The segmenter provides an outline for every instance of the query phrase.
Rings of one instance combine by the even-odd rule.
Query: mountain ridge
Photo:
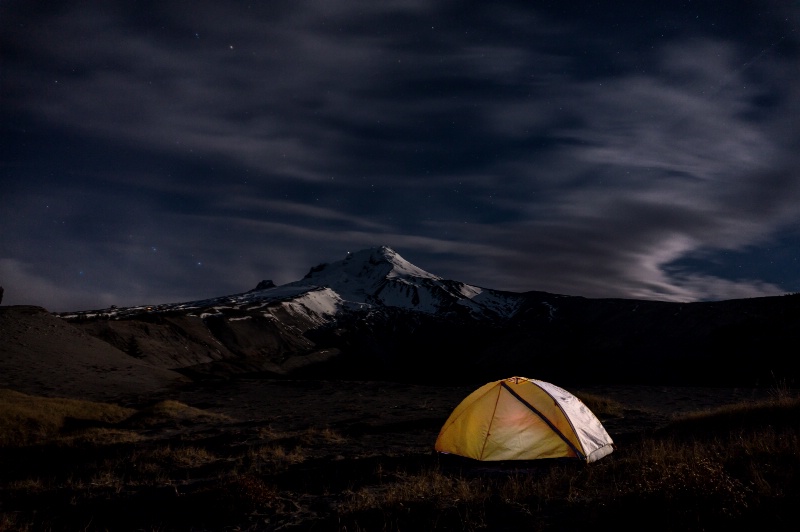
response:
[[[561,382],[724,384],[753,384],[778,378],[795,383],[800,365],[790,346],[800,343],[800,296],[790,296],[682,304],[647,300],[595,299],[533,291],[523,293],[503,292],[445,279],[407,262],[392,248],[385,246],[348,253],[342,260],[315,266],[302,279],[278,286],[266,281],[248,292],[189,302],[57,314],[63,321],[156,368],[174,371],[197,380],[253,376],[276,378],[317,377],[425,381],[479,382],[514,374]]]
[[[383,307],[396,307],[433,314],[465,310],[478,316],[493,317],[510,317],[524,298],[521,294],[483,288],[436,276],[408,262],[389,246],[379,246],[348,254],[341,260],[312,267],[302,279],[277,286],[271,281],[262,281],[255,288],[243,293],[187,302],[138,306],[91,311],[63,312],[58,315],[71,319],[79,315],[106,314],[113,318],[143,312],[181,310],[212,307],[216,305],[251,305],[295,298],[315,290],[327,288],[336,294],[331,299],[338,299],[341,306],[361,308],[365,305]]]

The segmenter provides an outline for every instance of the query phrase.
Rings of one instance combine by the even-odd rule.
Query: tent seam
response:
[[[498,387],[497,395],[489,426],[487,430],[487,433],[482,446],[481,451],[479,455],[479,460],[483,460],[484,453],[487,442],[493,425],[501,391],[502,384],[501,382],[501,387]]]
[[[579,444],[584,455],[587,459],[590,453],[587,453],[579,432],[576,429],[574,425],[570,416],[569,416],[556,398],[544,388],[541,386],[539,386],[537,382],[532,380],[531,382],[534,384],[547,395],[551,398],[562,413],[569,424],[578,441]],[[574,398],[578,400],[582,405],[583,403],[578,397],[573,395]]]
[[[584,460],[586,456],[582,449],[578,449],[552,422],[537,409],[509,387],[504,381],[501,385],[507,390],[518,400],[532,411],[550,427],[553,432],[559,436],[575,453],[578,459]],[[554,401],[558,407],[558,404],[550,394],[537,385],[537,388],[545,392],[547,396],[554,400]],[[569,422],[569,418],[559,406],[559,410],[562,412]],[[575,430],[571,422],[570,423],[570,427],[574,432]],[[578,438],[579,444],[581,440]]]

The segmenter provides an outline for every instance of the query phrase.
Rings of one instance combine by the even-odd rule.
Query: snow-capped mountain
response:
[[[62,314],[62,318],[78,323],[90,333],[105,339],[120,349],[125,349],[130,337],[141,337],[137,344],[144,358],[163,367],[203,373],[252,372],[282,374],[336,359],[344,349],[365,354],[383,342],[384,336],[401,335],[392,341],[392,353],[401,347],[413,331],[415,341],[436,330],[458,329],[466,331],[452,345],[465,342],[484,327],[506,323],[518,312],[526,298],[523,294],[496,291],[441,278],[410,263],[389,247],[383,246],[347,254],[342,260],[312,267],[305,278],[279,286],[265,280],[248,292],[203,300],[171,304],[162,304]]]
[[[618,299],[590,299],[539,292],[509,293],[444,279],[412,264],[385,245],[348,254],[340,261],[314,266],[304,278],[279,286],[265,280],[248,292],[198,301],[60,314],[65,321],[152,366],[202,378],[222,378],[234,375],[291,376],[313,375],[343,378],[483,380],[511,375],[526,375],[545,380],[578,379],[639,382],[746,381],[775,374],[800,375],[800,359],[784,357],[782,346],[800,343],[800,295],[690,304]],[[758,352],[759,370],[751,367],[754,353]]]
[[[479,319],[508,319],[517,312],[525,298],[520,294],[487,289],[452,280],[447,280],[426,271],[408,262],[390,247],[382,246],[347,254],[343,260],[313,266],[304,278],[279,286],[267,281],[258,284],[268,288],[254,289],[245,293],[203,300],[174,304],[151,305],[101,311],[112,317],[122,317],[142,312],[197,311],[202,318],[227,310],[249,310],[270,307],[281,301],[285,311],[314,315],[317,322],[328,321],[340,312],[381,308],[393,308],[435,315],[459,314]],[[93,313],[82,313],[90,318]]]
[[[455,281],[443,279],[420,268],[403,259],[397,252],[386,246],[349,253],[343,260],[329,264],[323,264],[314,268],[302,279],[280,287],[308,287],[309,291],[315,287],[328,288],[346,304],[399,308],[432,314],[466,311],[480,317],[511,317],[518,309],[523,299],[520,294],[506,293],[485,289]]]

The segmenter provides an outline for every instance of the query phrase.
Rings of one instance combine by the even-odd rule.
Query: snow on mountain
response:
[[[345,259],[331,264],[323,264],[315,267],[302,279],[284,286],[303,286],[314,285],[332,287],[346,299],[363,302],[367,298],[375,295],[388,280],[409,282],[420,279],[440,280],[440,278],[411,264],[390,248],[384,246],[379,248],[366,249],[355,253],[348,253]]]
[[[312,322],[320,325],[332,318],[336,316],[337,312],[345,305],[338,294],[329,288],[323,288],[321,289],[308,291],[290,301],[284,301],[280,305],[288,314],[308,318]]]
[[[303,279],[278,286],[263,282],[255,289],[244,293],[190,302],[109,310],[104,313],[112,318],[144,312],[181,311],[204,317],[219,315],[226,311],[252,311],[263,308],[266,315],[279,307],[291,315],[305,317],[318,324],[330,320],[341,311],[393,307],[431,314],[462,313],[481,318],[508,318],[518,310],[525,297],[520,294],[496,291],[441,278],[410,263],[389,247],[381,246],[347,254],[343,260],[313,267]]]
[[[500,316],[506,317],[510,317],[516,313],[519,308],[523,298],[516,294],[512,294],[490,290],[485,290],[478,288],[476,292],[469,298],[469,302],[482,308],[488,309]],[[468,285],[463,285],[473,289],[477,289]]]
[[[297,287],[328,287],[346,303],[382,307],[395,307],[433,314],[452,312],[460,308],[481,316],[495,315],[508,318],[517,310],[523,298],[519,295],[484,289],[455,281],[445,280],[418,267],[405,260],[394,250],[386,246],[346,254],[344,260],[315,267],[301,280],[286,284],[278,288]]]

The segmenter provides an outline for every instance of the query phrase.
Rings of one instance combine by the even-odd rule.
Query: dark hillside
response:
[[[141,359],[156,366],[206,378],[248,374],[390,380],[427,382],[445,379],[455,382],[477,382],[513,375],[524,375],[558,382],[746,386],[773,385],[777,380],[795,383],[800,375],[800,362],[792,346],[800,345],[800,295],[686,304],[618,299],[591,299],[532,292],[515,316],[506,320],[479,318],[462,313],[432,314],[391,307],[341,312],[333,319],[321,320],[312,315],[294,314],[278,306],[267,316],[261,307],[255,310],[193,310],[182,314],[153,311],[133,312],[120,319],[88,318],[72,321],[79,328],[122,351],[133,337],[142,350]]]

